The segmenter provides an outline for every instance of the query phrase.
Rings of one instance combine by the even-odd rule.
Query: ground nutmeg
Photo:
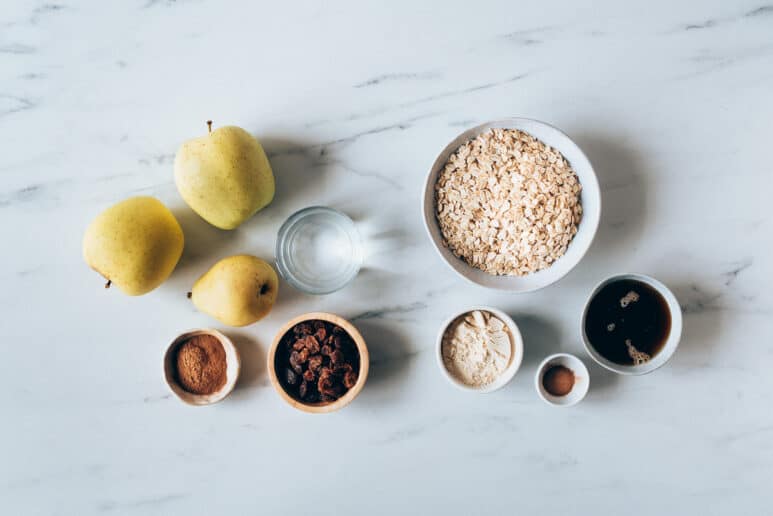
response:
[[[561,397],[570,393],[575,383],[575,376],[573,371],[562,365],[555,365],[548,369],[545,373],[542,380],[545,390],[553,396]]]
[[[178,383],[184,390],[194,394],[207,395],[215,393],[225,385],[227,376],[226,372],[227,366],[226,354],[223,345],[214,335],[200,334],[187,339],[178,346],[173,362],[175,366],[175,377]]]

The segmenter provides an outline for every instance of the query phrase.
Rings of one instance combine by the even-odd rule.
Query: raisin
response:
[[[341,376],[348,372],[350,372],[354,369],[351,365],[347,363],[342,363],[344,364],[339,364],[334,366],[333,371],[336,374]]]
[[[333,344],[335,348],[340,349],[342,346],[342,337],[337,335],[333,337]]]
[[[323,364],[323,357],[319,355],[315,355],[310,357],[308,361],[308,365],[309,369],[315,372],[319,371]]]
[[[344,355],[342,351],[338,349],[336,349],[330,354],[331,362],[335,365],[343,364],[344,362]]]
[[[328,395],[332,395],[331,394],[337,398],[343,395],[346,389],[342,384],[338,383],[334,383],[327,393]]]
[[[332,374],[329,369],[323,369],[320,373],[319,379],[317,383],[317,387],[320,393],[323,394],[331,395],[334,382]]]
[[[289,364],[295,372],[300,375],[303,371],[301,365],[300,355],[298,351],[294,351],[290,353]]]
[[[290,385],[295,385],[297,384],[299,379],[297,374],[291,369],[287,368],[289,369],[286,369],[285,374],[286,383]]]
[[[299,336],[310,335],[313,331],[311,326],[307,323],[300,323],[293,328],[294,333]]]
[[[298,352],[298,360],[300,364],[305,363],[308,359],[310,354],[308,349],[304,348]]]
[[[346,332],[340,326],[334,325],[333,328],[332,333],[335,334],[342,334]]]
[[[324,347],[323,345],[320,351],[320,352],[322,355],[329,356],[333,353],[333,349],[331,346],[325,345]]]
[[[306,398],[309,392],[308,383],[304,380],[301,384],[299,388],[299,396],[302,398]]]
[[[324,327],[317,329],[317,330],[314,335],[315,338],[319,341],[324,341],[327,335],[327,332]]]
[[[309,336],[305,338],[305,345],[308,350],[310,354],[316,354],[320,352],[320,345],[318,339],[313,336]]]
[[[292,346],[292,349],[298,351],[302,350],[306,346],[306,342],[304,338],[299,338],[301,339],[296,340]]]
[[[308,382],[313,382],[315,379],[315,374],[311,369],[304,371],[303,376],[304,380]]]
[[[347,371],[343,377],[343,384],[347,389],[351,389],[356,383],[358,378],[357,374],[352,371]]]
[[[320,397],[320,401],[325,402],[331,402],[336,400],[337,398],[325,394],[321,394]]]
[[[315,331],[325,327],[325,325],[324,321],[318,320],[316,320],[312,322],[312,325]]]

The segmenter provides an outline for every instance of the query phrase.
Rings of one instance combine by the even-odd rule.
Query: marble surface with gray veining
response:
[[[764,514],[770,510],[773,464],[773,225],[771,218],[773,111],[773,5],[765,1],[531,2],[330,2],[5,0],[0,11],[0,310],[0,513],[9,515],[172,514]],[[599,175],[604,202],[598,237],[585,259],[562,281],[537,293],[517,296],[481,290],[457,278],[432,250],[420,219],[420,193],[427,169],[444,145],[468,126],[507,116],[533,117],[561,127],[585,150]],[[348,288],[323,298],[303,295],[283,283],[277,306],[266,320],[244,329],[227,329],[197,312],[184,296],[195,279],[219,258],[246,251],[272,260],[276,230],[289,213],[314,203],[334,206],[355,218],[368,246],[365,268]],[[685,329],[680,348],[667,366],[646,377],[620,378],[593,364],[582,348],[578,325],[584,300],[595,282],[621,270],[649,273],[670,285],[683,305]],[[286,406],[269,385],[263,360],[277,328],[294,314],[324,309],[349,318],[362,330],[372,354],[371,377],[359,398],[342,413],[308,417]],[[172,183],[172,158],[182,141],[205,133],[205,121],[243,126],[264,142],[279,185],[274,203],[232,233],[215,230],[186,208]],[[103,283],[81,260],[81,238],[88,221],[111,203],[136,194],[155,195],[172,208],[186,232],[185,254],[170,280],[149,295],[130,299]],[[490,395],[467,395],[449,386],[436,369],[433,348],[439,324],[449,313],[474,304],[491,304],[512,314],[527,341],[524,365],[509,387]],[[203,326],[224,329],[241,349],[245,368],[236,391],[220,405],[192,409],[171,396],[160,376],[164,346],[182,329]],[[536,364],[557,350],[578,354],[591,369],[591,390],[585,401],[570,409],[553,409],[539,400],[532,384]]]

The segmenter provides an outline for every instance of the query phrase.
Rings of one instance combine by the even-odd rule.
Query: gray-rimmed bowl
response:
[[[523,118],[509,118],[479,125],[460,134],[443,149],[434,162],[426,179],[423,200],[423,216],[426,229],[435,248],[445,263],[466,280],[487,288],[518,293],[531,292],[545,287],[559,280],[578,264],[591,245],[599,225],[601,209],[601,197],[599,184],[591,163],[579,147],[562,131],[544,122]],[[467,141],[492,128],[517,129],[526,132],[559,151],[568,161],[576,173],[582,187],[581,198],[583,213],[578,229],[565,254],[546,269],[524,276],[496,276],[473,267],[454,255],[445,245],[435,214],[435,196],[434,189],[438,176],[451,154]]]

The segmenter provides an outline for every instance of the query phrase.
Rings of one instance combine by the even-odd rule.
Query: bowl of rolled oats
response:
[[[565,134],[549,124],[525,118],[512,118],[479,125],[464,132],[447,145],[435,160],[426,180],[423,203],[423,216],[430,239],[444,261],[462,277],[480,286],[511,292],[529,292],[548,286],[566,275],[583,257],[591,245],[600,221],[601,204],[600,187],[591,163],[578,146]]]

